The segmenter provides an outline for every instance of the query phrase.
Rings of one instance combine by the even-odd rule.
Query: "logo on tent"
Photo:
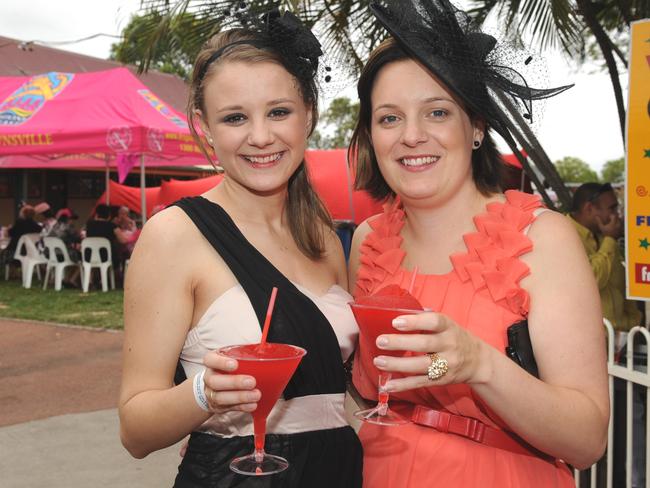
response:
[[[152,128],[147,129],[147,140],[148,146],[150,150],[156,152],[160,152],[163,150],[164,142],[164,133],[158,129]]]
[[[128,150],[132,141],[132,132],[130,127],[126,126],[121,126],[117,127],[111,127],[108,131],[106,137],[106,144],[114,151],[120,153]]]
[[[19,125],[25,123],[41,109],[47,101],[52,99],[62,92],[70,83],[74,77],[74,73],[67,73],[52,72],[41,75],[37,75],[31,78],[20,87],[0,104],[0,125]]]
[[[148,89],[141,89],[137,91],[151,106],[172,123],[181,128],[187,128],[187,124],[182,118],[177,115],[160,99]]]

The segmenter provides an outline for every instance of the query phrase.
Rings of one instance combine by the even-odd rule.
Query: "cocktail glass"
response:
[[[400,357],[405,351],[392,351],[379,349],[376,345],[377,336],[384,334],[396,334],[401,333],[392,326],[392,320],[399,316],[421,313],[426,310],[418,309],[394,308],[360,304],[353,302],[350,305],[360,330],[359,337],[359,345],[362,350],[367,350],[373,358],[379,355]],[[388,407],[389,394],[385,389],[385,385],[392,377],[391,373],[379,371],[378,378],[378,404],[373,408],[358,411],[354,413],[355,417],[362,421],[380,425],[393,426],[406,424],[412,422]]]
[[[254,423],[254,453],[234,459],[230,465],[230,469],[237,473],[247,475],[268,475],[280,472],[286,469],[289,465],[287,460],[279,456],[268,454],[264,451],[266,428],[266,419],[306,352],[305,349],[292,345],[276,343],[266,343],[229,346],[220,349],[219,353],[238,361],[238,367],[234,374],[243,374],[253,376],[256,380],[256,388],[260,390],[261,396],[256,409],[252,414]]]

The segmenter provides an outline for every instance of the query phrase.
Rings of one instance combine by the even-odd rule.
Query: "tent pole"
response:
[[[345,160],[347,181],[348,195],[350,212],[351,220],[353,224],[356,222],[355,215],[355,211],[353,197],[353,185],[350,172],[351,172],[350,163],[349,165],[348,154],[346,150],[346,155]]]
[[[105,157],[105,179],[106,205],[110,206],[110,179],[109,160],[110,156],[107,154]]]
[[[146,203],[145,175],[145,157],[143,153],[140,156],[140,176],[141,198],[141,220],[143,227],[146,222],[146,216],[147,212]]]

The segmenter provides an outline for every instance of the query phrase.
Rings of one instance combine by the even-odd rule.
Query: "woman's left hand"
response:
[[[400,316],[392,322],[397,332],[421,331],[421,333],[401,334],[385,334],[378,337],[376,343],[380,349],[395,351],[411,351],[417,354],[406,357],[378,356],[374,358],[374,365],[382,371],[407,373],[412,376],[391,380],[386,386],[387,391],[395,392],[438,385],[479,382],[482,375],[481,358],[487,344],[461,327],[446,315],[430,312],[425,312],[420,314]],[[438,373],[443,370],[445,360],[447,372],[435,378],[430,378],[429,367],[433,364],[438,367]]]

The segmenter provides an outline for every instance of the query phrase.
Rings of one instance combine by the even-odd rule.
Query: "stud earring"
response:
[[[478,149],[480,147],[481,143],[479,140],[474,140],[473,145],[474,149]]]

